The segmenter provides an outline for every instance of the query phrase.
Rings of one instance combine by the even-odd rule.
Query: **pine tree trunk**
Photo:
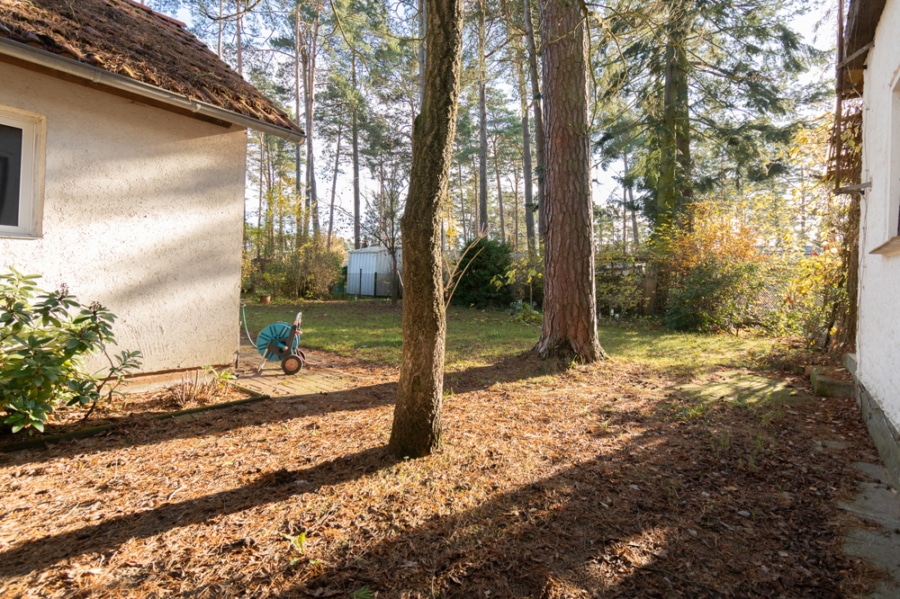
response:
[[[300,15],[299,7],[295,7],[294,22],[294,55],[295,63],[294,67],[295,83],[295,118],[299,123],[301,100],[303,93],[304,78],[302,74],[301,40]],[[297,211],[297,223],[295,244],[298,249],[305,240],[304,217],[305,211],[302,206],[303,188],[301,166],[302,162],[301,143],[295,143],[295,192],[298,204]],[[310,134],[308,128],[306,134]]]
[[[518,254],[519,248],[519,225],[520,221],[519,210],[519,176],[517,171],[513,171],[514,177],[514,186],[513,190],[514,196],[513,204],[514,208],[514,223],[513,252]]]
[[[539,233],[542,239],[546,236],[545,191],[545,167],[546,163],[545,152],[545,136],[542,104],[541,83],[539,76],[536,47],[532,17],[530,0],[524,0],[524,20],[532,93],[532,103],[535,123],[536,171],[538,185],[535,200],[538,206],[539,218]]]
[[[359,250],[360,246],[360,218],[361,220],[360,208],[359,142],[358,109],[358,100],[354,97],[351,106],[352,111],[351,118],[352,167],[353,173],[353,198],[354,220],[354,248]],[[354,52],[352,59],[351,66],[351,93],[355,94],[357,89],[356,56]]]
[[[460,202],[460,208],[462,231],[462,238],[465,242],[469,239],[468,226],[468,218],[466,212],[465,190],[463,185],[461,161],[457,161],[459,194]]]
[[[531,142],[530,127],[526,94],[526,85],[523,64],[517,65],[519,90],[521,101],[521,113],[523,148],[524,209],[524,215],[526,230],[527,245],[529,256],[533,256],[536,250],[533,195]]]
[[[500,164],[497,145],[497,140],[495,136],[492,145],[494,161],[495,176],[498,194],[498,206],[500,230],[500,237],[503,242],[508,241],[506,234],[506,229],[504,209],[500,170]]]
[[[389,447],[396,456],[417,457],[430,454],[440,446],[445,333],[446,328],[440,243],[441,209],[447,200],[449,177],[460,85],[463,11],[462,0],[427,0],[427,46],[425,91],[421,111],[414,124],[412,168],[407,201],[401,224],[405,294],[402,320],[403,352],[395,411]]]
[[[343,123],[342,119],[338,119],[338,126],[335,155],[335,160],[333,172],[332,184],[329,213],[328,238],[329,249],[333,238],[333,230],[337,180],[339,171]]]
[[[314,236],[318,236],[320,229],[318,210],[317,188],[314,161],[314,137],[313,133],[315,109],[315,86],[317,43],[319,24],[319,16],[317,13],[310,35],[309,48],[305,58],[305,85],[306,119],[307,181],[307,208],[312,220],[312,230]]]
[[[311,209],[315,183],[313,159],[312,154],[312,130],[309,128],[311,124],[311,105],[310,96],[311,92],[309,84],[309,55],[305,47],[301,47],[301,56],[303,87],[304,104],[307,128],[306,151],[306,178],[305,185],[306,189],[305,210],[303,223],[302,240],[307,241],[309,234],[310,217],[312,213]]]
[[[678,12],[666,28],[669,35],[666,45],[663,99],[663,121],[660,148],[660,161],[656,225],[657,230],[675,223],[675,218],[685,210],[693,195],[691,180],[690,121],[689,109],[688,74],[689,63],[685,47],[685,41],[692,22],[691,16]]]
[[[258,203],[257,226],[257,259],[261,259],[263,244],[263,209],[264,187],[264,161],[265,157],[264,134],[259,133],[259,145],[260,151],[258,176],[259,180],[258,185]]]
[[[236,0],[236,34],[235,32],[237,59],[237,72],[243,79],[243,68],[242,45],[242,0]]]
[[[488,228],[488,210],[487,155],[488,146],[487,139],[486,94],[485,25],[485,13],[484,0],[482,0],[479,11],[478,46],[479,62],[478,81],[479,103],[479,219],[479,233],[485,232]]]
[[[541,338],[535,349],[541,357],[573,358],[590,363],[606,356],[598,341],[594,272],[593,221],[590,175],[590,147],[587,105],[587,40],[581,3],[577,0],[544,0],[542,18],[543,59],[544,107],[547,120],[545,147],[546,164],[545,179],[546,232],[545,247],[544,319]]]
[[[223,45],[224,25],[224,21],[223,17],[224,13],[224,0],[219,0],[219,7],[217,23],[218,27],[217,54],[220,60],[223,58]]]
[[[629,184],[626,186],[631,214],[631,219],[633,235],[633,243],[636,249],[640,242],[633,190],[633,185]],[[627,153],[623,153],[623,177],[626,181],[630,180],[629,174],[630,170]]]
[[[420,40],[417,50],[417,58],[419,62],[419,94],[418,98],[420,107],[424,96],[425,82],[425,67],[427,50],[425,40],[425,36],[427,27],[426,22],[426,7],[425,0],[418,0],[418,31]]]

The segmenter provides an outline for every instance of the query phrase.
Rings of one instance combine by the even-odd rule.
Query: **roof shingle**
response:
[[[186,29],[184,24],[129,0],[0,0],[0,36],[63,57],[141,82],[284,130],[289,133],[303,135],[302,129],[292,122],[288,115],[230,68],[213,52]]]

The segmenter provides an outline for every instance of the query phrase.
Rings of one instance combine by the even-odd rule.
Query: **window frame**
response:
[[[0,124],[22,130],[22,140],[18,222],[16,226],[0,225],[0,237],[25,238],[40,238],[41,230],[45,168],[46,119],[40,115],[0,105]]]

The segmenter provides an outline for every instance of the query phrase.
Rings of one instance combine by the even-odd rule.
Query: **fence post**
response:
[[[361,288],[362,284],[362,275],[363,271],[361,267],[360,269],[359,276],[359,281],[357,293],[357,301],[358,299],[359,301],[362,290]]]
[[[376,270],[373,274],[373,298],[377,297],[377,276],[378,274]]]

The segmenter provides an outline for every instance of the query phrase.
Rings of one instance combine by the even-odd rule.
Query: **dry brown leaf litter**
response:
[[[210,413],[185,421],[136,421],[108,435],[0,457],[0,483],[5,490],[0,512],[0,597],[345,597],[365,587],[381,597],[848,597],[867,587],[875,574],[841,553],[841,525],[835,503],[852,495],[858,479],[851,462],[877,460],[852,400],[813,400],[781,407],[744,408],[722,401],[703,411],[675,390],[672,376],[620,361],[540,377],[544,365],[529,357],[457,374],[444,406],[445,449],[433,457],[409,461],[391,459],[384,448],[390,429],[396,370],[371,370],[370,383],[344,393],[263,402]],[[842,440],[848,449],[816,451],[816,440]],[[306,542],[291,544],[303,532]]]

